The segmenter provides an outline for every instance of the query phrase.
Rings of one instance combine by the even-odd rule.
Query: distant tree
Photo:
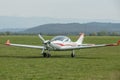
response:
[[[10,35],[12,33],[8,31],[3,33],[5,34],[3,35]]]
[[[100,36],[104,36],[108,35],[108,32],[104,31],[100,31],[102,32],[98,32],[97,35]]]
[[[112,31],[111,36],[119,36],[120,34],[119,32],[113,32]]]
[[[90,33],[89,36],[97,36],[97,32],[92,32],[94,33]]]

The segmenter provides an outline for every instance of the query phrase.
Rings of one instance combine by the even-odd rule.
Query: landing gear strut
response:
[[[71,57],[75,57],[74,49],[71,54]]]

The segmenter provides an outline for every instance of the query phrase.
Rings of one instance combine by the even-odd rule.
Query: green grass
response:
[[[43,58],[41,54],[41,50],[37,49],[25,48],[15,47],[9,46],[5,46],[4,44],[8,38],[9,39],[10,39],[12,43],[19,43],[36,45],[40,45],[42,44],[40,40],[37,36],[0,36],[0,80],[120,80],[120,46],[114,47],[106,47],[96,48],[86,49],[76,50],[76,57],[71,59],[70,54],[72,52],[68,51],[56,52],[53,51],[51,52],[52,56],[51,58]],[[94,43],[98,44],[105,43],[111,43],[115,42],[120,39],[120,37],[113,36],[113,37],[106,36],[100,37],[96,37],[92,36],[94,37],[85,37],[85,39],[84,43]],[[74,41],[78,38],[75,36],[70,36],[73,40]],[[45,36],[46,39],[50,39],[52,37],[48,36]]]

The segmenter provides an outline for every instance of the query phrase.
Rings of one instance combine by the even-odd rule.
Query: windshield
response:
[[[65,36],[57,36],[53,38],[52,41],[57,41],[70,42],[71,41],[70,38],[69,38]]]

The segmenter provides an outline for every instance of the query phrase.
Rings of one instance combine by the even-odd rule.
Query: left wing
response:
[[[65,47],[61,47],[60,50],[67,50],[80,49],[90,48],[101,47],[114,46],[119,46],[120,44],[120,39],[117,43],[109,44],[97,44],[99,45],[91,44],[82,44],[78,46]]]
[[[11,41],[7,40],[7,43],[6,41],[5,45],[12,46],[24,47],[31,48],[36,48],[41,49],[45,49],[45,47],[43,46],[39,46],[29,45],[17,44],[13,44],[9,42]]]
[[[97,44],[99,45],[91,44],[85,44],[81,45],[84,47],[82,48],[88,48],[92,47],[90,48],[95,47],[101,47],[114,46],[119,46],[120,44],[120,39],[117,43],[109,44]]]

